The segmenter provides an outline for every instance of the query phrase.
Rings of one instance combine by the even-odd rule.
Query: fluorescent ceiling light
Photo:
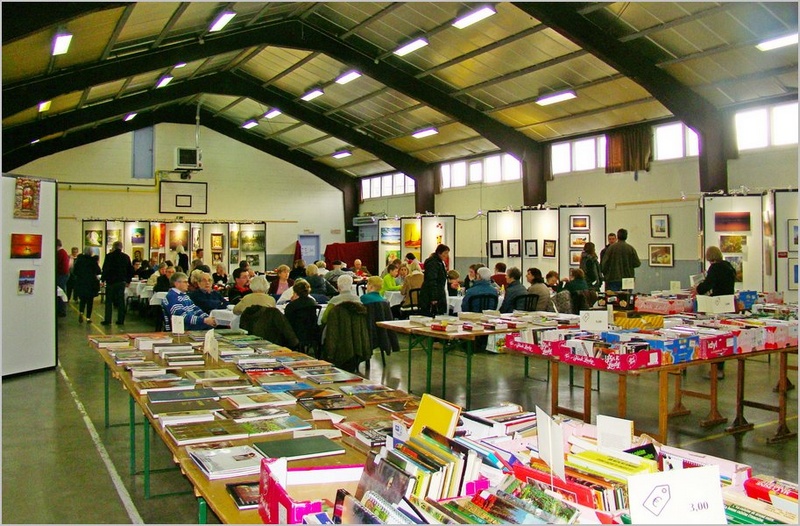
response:
[[[174,77],[167,75],[166,75],[160,79],[156,87],[157,88],[162,88],[164,87],[172,81]]]
[[[32,144],[32,145],[37,143],[40,142],[40,139],[37,138],[37,139],[32,140],[30,144]]]
[[[485,6],[464,16],[456,20],[452,25],[457,28],[462,29],[491,16],[497,12],[490,6]]]
[[[209,29],[209,32],[216,32],[222,30],[237,14],[233,11],[225,10],[218,15],[213,22]]]
[[[340,159],[351,156],[352,155],[351,151],[347,150],[342,150],[336,152],[332,154],[332,157],[336,159]]]
[[[252,119],[248,121],[246,121],[243,125],[242,123],[242,128],[246,129],[250,129],[255,127],[258,126],[258,121],[253,119]]]
[[[576,98],[575,92],[571,90],[565,91],[551,94],[541,97],[535,101],[537,105],[544,106]]]
[[[188,64],[184,62],[181,62],[176,64],[173,67],[176,69],[182,68],[186,66]]]
[[[134,119],[137,115],[137,113],[131,113],[127,115],[124,120],[126,122],[128,122]]]
[[[323,93],[322,89],[316,88],[311,91],[308,92],[301,97],[301,99],[305,101],[309,101],[314,99],[322,95],[323,95]]]
[[[274,108],[268,112],[264,114],[264,118],[271,119],[281,114],[281,111],[276,108]]]
[[[401,47],[394,51],[394,54],[398,56],[404,56],[425,46],[428,45],[428,41],[423,38],[419,38]]]
[[[412,137],[419,139],[437,134],[438,134],[438,130],[434,127],[428,127],[430,128],[425,128],[417,131],[412,134]]]
[[[41,112],[45,112],[49,110],[51,106],[51,101],[50,100],[39,103],[38,107],[38,111]]]
[[[65,31],[58,31],[54,37],[52,47],[52,55],[54,56],[66,54],[69,48],[73,35]]]
[[[335,82],[339,84],[345,84],[360,77],[362,75],[357,71],[353,70],[348,72],[337,78]]]
[[[793,34],[782,37],[769,40],[761,43],[756,46],[759,50],[763,51],[767,51],[799,43],[798,42],[798,33]]]

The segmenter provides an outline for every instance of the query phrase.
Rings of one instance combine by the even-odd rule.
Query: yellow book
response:
[[[461,407],[427,393],[422,395],[419,407],[416,412],[416,416],[409,432],[409,437],[414,437],[421,433],[423,428],[427,427],[449,438],[453,437],[459,418],[461,411]]]

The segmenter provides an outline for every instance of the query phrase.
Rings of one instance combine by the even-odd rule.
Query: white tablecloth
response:
[[[231,310],[227,309],[215,309],[210,312],[210,316],[216,319],[218,326],[225,326],[234,329],[239,329],[240,316],[235,314]]]
[[[455,315],[462,311],[461,310],[463,300],[463,296],[448,296],[448,305]]]
[[[390,306],[400,305],[402,303],[403,297],[400,291],[387,291],[384,296],[386,300]]]

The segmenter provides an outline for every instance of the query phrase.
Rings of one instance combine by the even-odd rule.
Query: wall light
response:
[[[496,12],[494,8],[490,6],[485,6],[464,16],[455,20],[452,25],[457,28],[461,29],[465,28],[486,18],[495,14]]]
[[[798,43],[798,33],[793,34],[765,41],[758,44],[755,46],[761,51],[767,51],[791,45]]]
[[[428,45],[428,41],[425,39],[420,37],[408,43],[394,51],[393,53],[398,56],[404,56],[423,47]]]
[[[342,85],[347,83],[360,77],[362,73],[352,70],[338,77],[335,82]]]
[[[273,109],[269,111],[264,114],[264,118],[269,119],[271,119],[281,114],[281,111],[276,108],[273,108]]]
[[[157,88],[162,88],[169,84],[173,79],[175,77],[173,77],[169,75],[164,75],[159,81],[156,87]]]
[[[340,159],[348,157],[352,155],[352,152],[348,150],[341,150],[332,154],[332,157],[336,159]]]
[[[219,13],[209,28],[209,32],[217,32],[221,30],[236,16],[236,12],[228,10],[225,10]]]
[[[318,88],[315,88],[302,96],[301,99],[305,101],[310,101],[320,96],[324,93],[322,89]]]
[[[52,55],[55,56],[66,54],[69,48],[73,35],[62,29],[59,29],[55,35],[52,42]]]
[[[38,104],[38,111],[41,112],[45,112],[49,110],[51,106],[52,101],[48,100],[49,101],[44,101]]]
[[[433,127],[421,129],[412,134],[412,137],[419,139],[437,134],[438,134],[437,128]]]
[[[258,121],[254,119],[251,119],[242,124],[242,128],[246,129],[250,129],[255,127],[258,126]]]
[[[129,113],[124,119],[125,122],[128,122],[134,119],[137,115],[137,113]]]
[[[541,97],[535,101],[537,105],[544,106],[576,98],[576,93],[572,90],[565,91],[554,93]]]

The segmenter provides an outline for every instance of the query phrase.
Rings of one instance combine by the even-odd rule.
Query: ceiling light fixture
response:
[[[183,62],[180,62],[173,66],[174,69],[179,69],[185,67],[186,67],[187,63]]]
[[[438,134],[438,130],[434,127],[430,127],[428,128],[420,129],[412,134],[412,137],[419,139],[437,134]]]
[[[755,46],[761,51],[767,51],[791,45],[798,43],[798,33],[792,34],[781,37],[768,40],[760,43]]]
[[[576,98],[576,93],[572,90],[565,91],[554,93],[547,95],[541,97],[536,100],[537,105],[544,106]]]
[[[49,110],[51,106],[52,101],[48,100],[49,101],[44,101],[38,104],[38,111],[41,112],[45,112]]]
[[[275,108],[272,109],[264,114],[264,118],[269,119],[271,119],[281,114],[281,111]]]
[[[348,157],[352,155],[352,152],[349,150],[341,150],[333,153],[332,156],[335,159],[340,159]]]
[[[352,81],[360,77],[362,73],[352,70],[338,77],[335,82],[342,85]]]
[[[52,42],[52,55],[55,56],[66,54],[69,48],[73,35],[62,29],[59,29],[55,35]]]
[[[428,41],[425,39],[420,37],[404,45],[393,52],[396,56],[404,56],[423,47],[428,45]]]
[[[32,140],[30,144],[32,145],[37,143],[40,142],[40,139],[37,138],[37,139]]]
[[[209,33],[217,32],[221,30],[236,16],[236,12],[228,10],[225,10],[219,13],[212,23],[209,29]]]
[[[324,93],[322,89],[318,88],[315,88],[302,96],[301,99],[305,101],[310,101],[320,96]]]
[[[455,20],[452,25],[457,28],[462,29],[467,27],[493,15],[496,13],[495,9],[490,6],[485,6],[481,8]]]
[[[129,113],[124,119],[125,122],[128,122],[134,119],[137,115],[137,113]]]
[[[162,88],[169,84],[173,79],[175,77],[173,77],[169,75],[164,75],[159,81],[156,87],[157,88]]]
[[[257,120],[253,119],[251,119],[242,124],[242,128],[246,129],[250,129],[255,127],[259,124]]]

